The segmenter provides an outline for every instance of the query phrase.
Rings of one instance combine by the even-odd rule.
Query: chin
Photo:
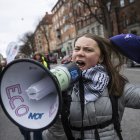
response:
[[[83,67],[79,67],[82,71],[87,69],[89,68]]]

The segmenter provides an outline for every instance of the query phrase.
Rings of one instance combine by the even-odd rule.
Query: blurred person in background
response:
[[[15,57],[15,59],[20,59],[27,58],[27,55],[23,53],[18,53]]]
[[[7,63],[6,59],[2,59],[1,62],[2,71],[5,67],[6,67]]]
[[[48,59],[48,57],[46,58],[45,56],[38,52],[35,52],[34,57],[33,55],[33,59],[39,62],[44,66],[49,69],[50,69],[49,57]]]

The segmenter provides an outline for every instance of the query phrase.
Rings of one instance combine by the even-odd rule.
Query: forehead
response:
[[[92,46],[96,45],[97,47],[97,42],[93,39],[86,37],[83,36],[83,37],[78,38],[76,42],[75,41],[75,46],[80,46],[78,45],[82,46],[80,45],[85,46]]]
[[[41,56],[38,54],[34,55],[37,56]]]

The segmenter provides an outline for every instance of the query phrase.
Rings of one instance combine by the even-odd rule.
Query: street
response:
[[[124,140],[139,140],[140,138],[140,110],[128,109],[128,107],[125,111],[123,118],[122,125],[122,129]],[[23,138],[17,126],[10,121],[4,113],[1,107],[0,108],[0,140],[23,140]],[[122,72],[130,81],[131,82],[139,86],[140,86],[140,67],[136,67],[134,68],[124,68],[124,70]]]
[[[122,133],[124,140],[139,140],[140,138],[140,126],[139,128],[140,124],[140,110],[133,109],[127,108],[126,107],[124,114],[122,122]],[[140,67],[133,67],[135,68],[130,68],[124,69],[123,74],[127,77],[129,81],[139,86],[140,86]]]

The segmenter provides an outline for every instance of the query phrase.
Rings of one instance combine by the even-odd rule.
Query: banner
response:
[[[19,50],[19,46],[14,42],[11,42],[7,47],[6,53],[7,59],[7,64],[14,60]]]

